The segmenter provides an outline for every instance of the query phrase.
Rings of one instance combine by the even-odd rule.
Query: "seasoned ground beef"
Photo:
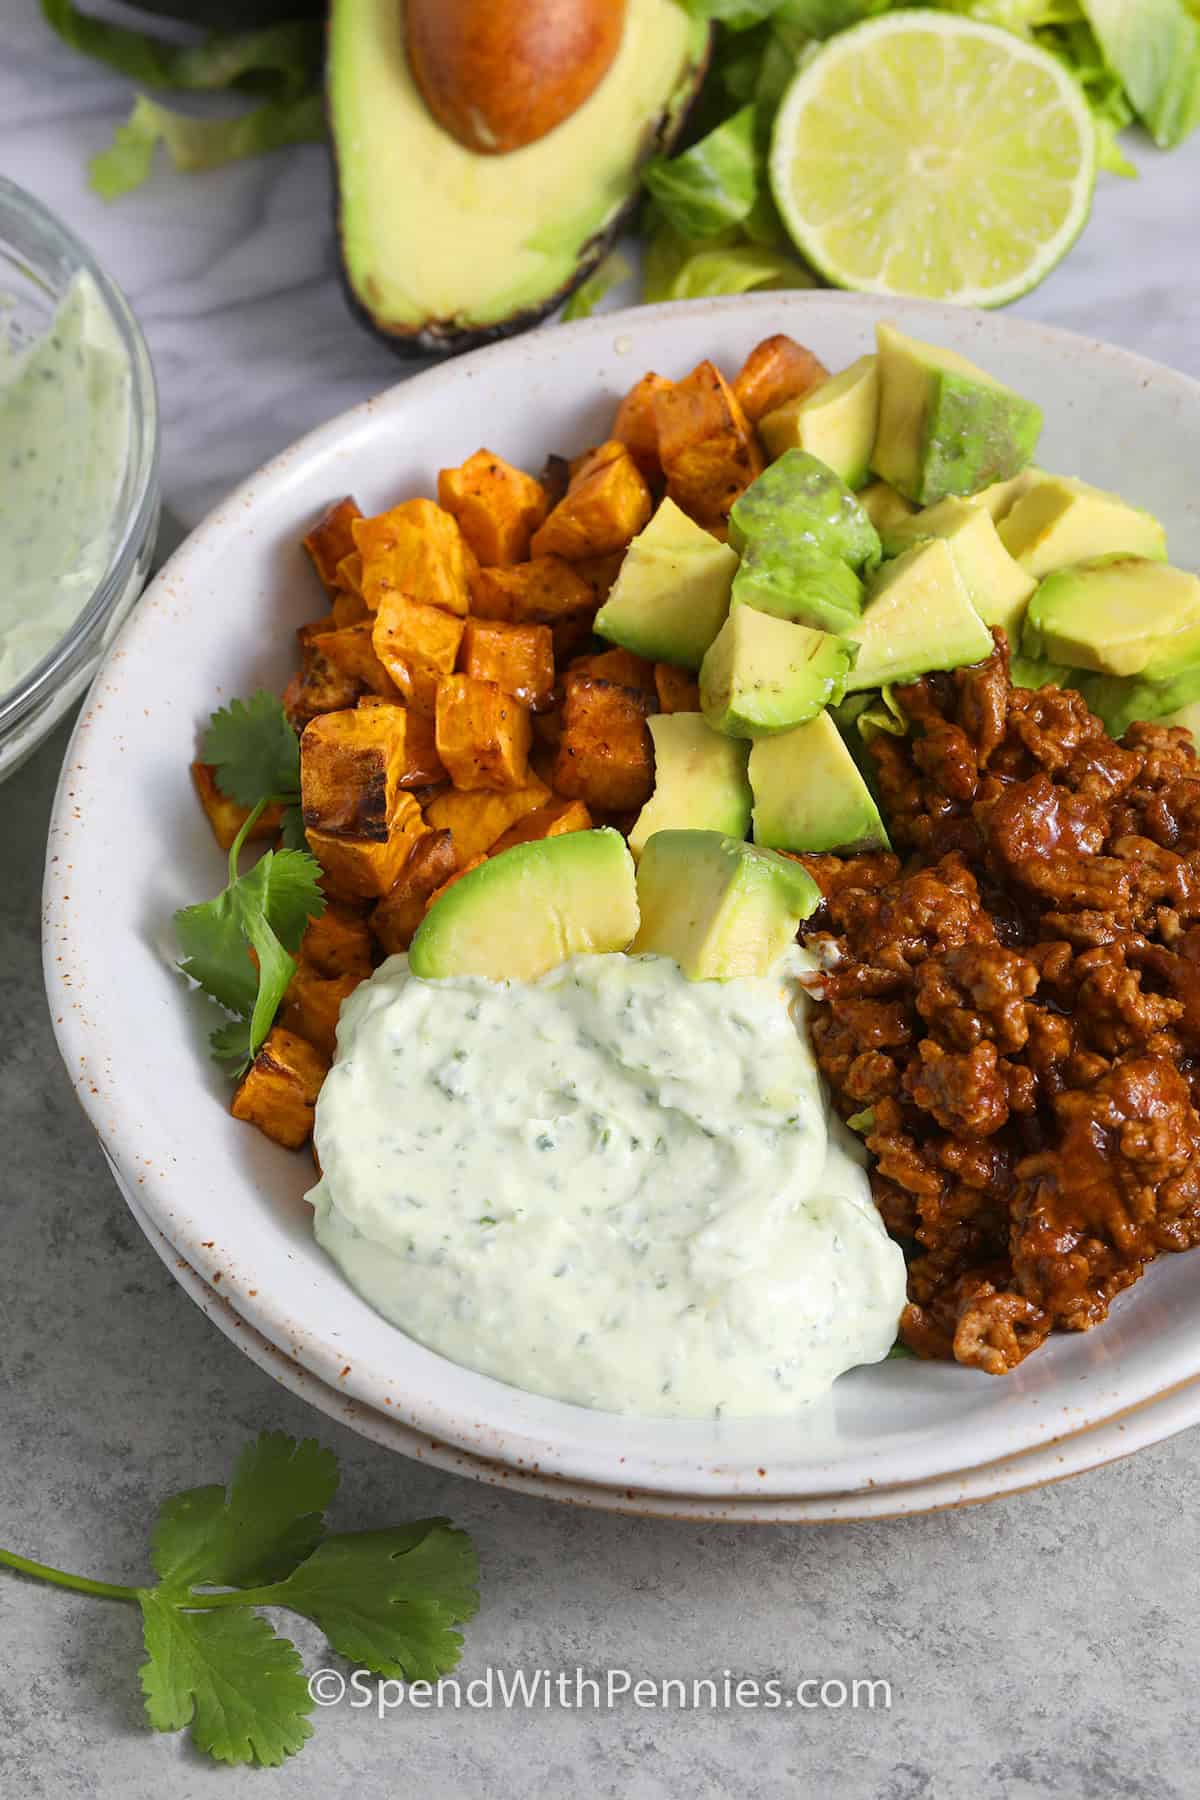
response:
[[[867,1138],[876,1198],[887,1226],[909,1249],[909,1299],[900,1335],[918,1355],[954,1359],[998,1375],[1012,1369],[1054,1329],[1088,1330],[1159,1252],[1200,1244],[1200,763],[1184,730],[1136,723],[1117,744],[1072,690],[1012,688],[1000,632],[990,661],[897,690],[913,729],[904,739],[878,735],[871,742],[878,794],[896,855],[803,858],[825,896],[805,935],[828,966],[812,1025],[816,1052],[838,1108]]]

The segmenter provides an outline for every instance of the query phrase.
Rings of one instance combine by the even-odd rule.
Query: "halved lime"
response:
[[[1065,68],[1041,49],[1001,29],[948,13],[913,9],[870,20],[829,40],[797,74],[783,98],[774,129],[770,163],[771,186],[788,231],[802,254],[834,285],[874,293],[924,297],[983,307],[1002,305],[1036,286],[1069,249],[1088,218],[1095,175],[1095,131],[1082,91]]]

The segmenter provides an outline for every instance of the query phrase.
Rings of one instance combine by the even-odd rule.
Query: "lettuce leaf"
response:
[[[723,25],[728,31],[739,32],[750,30],[777,11],[784,0],[679,0],[685,10],[695,18]]]
[[[112,146],[92,158],[89,168],[91,186],[102,198],[111,200],[137,188],[150,176],[156,147],[161,141],[179,171],[196,172],[300,142],[319,141],[327,134],[322,96],[315,92],[296,99],[269,100],[235,117],[205,118],[184,114],[139,93],[128,121],[116,129]]]
[[[717,238],[687,239],[677,233],[651,210],[644,226],[647,241],[643,269],[643,300],[650,302],[744,292],[757,288],[792,288],[816,286],[816,277],[788,249],[747,243],[741,233],[733,230]]]
[[[1200,24],[1180,0],[1082,0],[1083,10],[1108,65],[1119,78],[1137,114],[1160,149],[1176,147],[1200,122]]]
[[[254,31],[216,35],[197,45],[179,45],[81,13],[69,0],[41,0],[43,16],[58,36],[74,50],[102,62],[144,86],[189,91],[213,91],[230,88],[278,99],[297,98],[311,86],[320,69],[323,41],[322,26],[318,20],[298,20]]]
[[[562,318],[565,322],[590,316],[599,302],[613,288],[633,273],[632,266],[620,252],[614,251],[604,257],[569,298],[563,310]]]
[[[643,180],[667,224],[683,238],[711,237],[744,220],[753,208],[759,191],[759,154],[756,141],[756,110],[753,103],[742,108],[683,153],[670,159],[655,159],[643,170]]]

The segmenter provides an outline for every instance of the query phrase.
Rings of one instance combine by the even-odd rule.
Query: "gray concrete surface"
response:
[[[63,733],[0,796],[0,1545],[111,1580],[139,1580],[157,1500],[180,1486],[224,1479],[242,1442],[266,1425],[318,1436],[340,1454],[344,1478],[335,1517],[346,1529],[445,1512],[475,1534],[483,1564],[483,1609],[469,1633],[463,1669],[627,1670],[638,1676],[876,1676],[892,1684],[892,1710],[640,1710],[627,1699],[610,1710],[430,1711],[326,1708],[302,1756],[278,1771],[216,1770],[181,1738],[150,1734],[140,1712],[138,1619],[129,1608],[40,1586],[0,1571],[0,1795],[5,1800],[176,1800],[176,1796],[294,1795],[369,1800],[415,1790],[426,1800],[678,1800],[730,1795],[835,1800],[1026,1800],[1184,1800],[1200,1791],[1200,1735],[1194,1699],[1200,1568],[1195,1548],[1198,1437],[1191,1433],[1102,1472],[967,1512],[875,1525],[811,1529],[704,1528],[591,1516],[493,1492],[398,1459],[310,1412],[235,1351],[173,1282],[128,1216],[59,1066],[42,993],[37,926],[43,840]],[[308,1669],[336,1663],[314,1630],[296,1632]]]

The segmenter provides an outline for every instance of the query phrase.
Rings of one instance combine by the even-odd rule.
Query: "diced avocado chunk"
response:
[[[996,523],[1007,516],[1016,502],[1040,482],[1049,478],[1044,471],[1031,463],[1017,475],[1007,480],[993,483],[972,496],[979,504],[985,506]]]
[[[868,355],[806,394],[765,415],[759,422],[759,435],[772,461],[793,448],[807,451],[825,463],[851,488],[859,488],[867,481],[878,421],[879,386],[876,356]]]
[[[910,680],[926,672],[977,663],[991,656],[994,647],[990,632],[972,606],[966,587],[946,539],[936,538],[922,542],[882,567],[872,580],[861,620],[846,634],[859,643],[859,656],[846,681],[847,692]]]
[[[882,534],[886,554],[899,554],[923,538],[942,538],[947,542],[976,612],[989,627],[1003,627],[1011,643],[1017,642],[1026,607],[1038,583],[1006,550],[989,511],[975,499],[948,497],[930,508],[926,508]]]
[[[737,839],[748,835],[752,800],[747,771],[749,743],[714,731],[699,713],[679,713],[654,715],[647,721],[655,749],[655,786],[651,799],[644,805],[627,842],[637,858],[653,833],[674,829],[693,829],[718,832]]]
[[[765,975],[795,938],[799,922],[812,914],[821,899],[817,885],[798,862],[713,831],[671,830],[654,833],[643,848],[637,877],[641,924],[630,951],[671,957],[690,980],[730,979]]]
[[[625,949],[637,931],[639,920],[633,860],[621,835],[610,827],[561,835],[518,845],[491,858],[461,877],[431,906],[412,940],[408,958],[412,974],[428,979],[475,974],[493,980],[534,980],[575,954],[612,952]]]
[[[744,551],[732,586],[731,609],[745,606],[821,630],[837,633],[854,624],[862,612],[863,584],[846,562],[807,546],[792,551],[777,545],[751,545]]]
[[[876,331],[880,387],[878,432],[871,460],[872,471],[919,505],[930,505],[949,495],[965,496],[1015,476],[1030,461],[1040,435],[1042,415],[1037,405],[1015,393],[957,353],[911,339],[886,322],[878,325]]]
[[[595,632],[645,658],[697,669],[728,612],[731,585],[738,566],[737,552],[690,519],[670,498],[665,498],[644,530],[631,541],[607,600],[595,618]]]
[[[1070,683],[1081,692],[1089,709],[1099,717],[1112,737],[1121,738],[1133,722],[1143,720],[1166,724],[1182,721],[1190,730],[1200,699],[1200,661],[1173,678],[1153,681],[1140,677],[1123,677],[1094,674],[1074,675]]]
[[[734,737],[748,738],[761,733],[787,730],[843,697],[855,652],[847,640],[741,606],[732,612],[705,657],[699,677],[701,708],[711,728]]]
[[[851,489],[826,465],[807,451],[792,449],[775,461],[742,493],[729,514],[729,541],[740,554],[750,545],[794,553],[807,546],[846,562],[855,570],[879,562],[881,549],[878,535]]]
[[[1042,581],[1028,609],[1020,647],[1024,656],[1041,657],[1093,672],[1124,677],[1142,675],[1153,681],[1168,678],[1200,659],[1200,577],[1155,560],[1120,554],[1092,559],[1054,571]]]
[[[893,528],[912,516],[918,510],[914,504],[883,480],[876,480],[860,490],[856,496],[886,546],[886,538]]]
[[[791,732],[755,740],[750,753],[749,772],[754,799],[753,826],[755,842],[778,850],[846,853],[889,848],[888,837],[872,795],[831,716],[825,712]]]
[[[1037,580],[1059,568],[1121,551],[1128,556],[1146,556],[1162,563],[1167,555],[1167,535],[1153,514],[1067,475],[1048,475],[1023,494],[997,528],[1006,550]]]

